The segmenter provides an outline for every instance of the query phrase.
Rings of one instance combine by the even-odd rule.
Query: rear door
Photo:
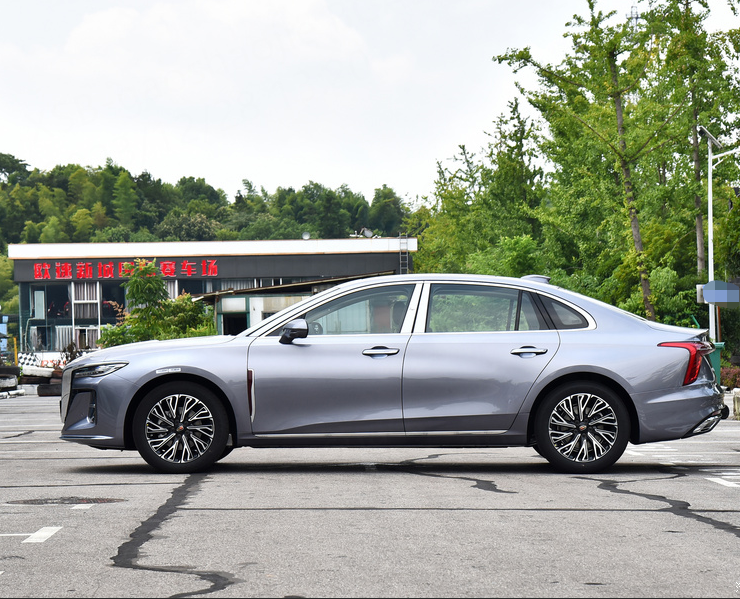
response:
[[[413,434],[452,432],[498,433],[509,429],[532,385],[559,348],[559,334],[549,328],[528,291],[493,285],[456,283],[433,283],[426,287],[414,331],[407,348],[403,384],[403,410],[406,433]]]

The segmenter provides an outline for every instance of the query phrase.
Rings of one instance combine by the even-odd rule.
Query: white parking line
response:
[[[33,533],[0,533],[0,537],[28,537],[21,542],[28,543],[40,543],[45,541],[61,529],[63,527],[44,527]]]
[[[43,527],[23,541],[23,543],[39,543],[44,542],[53,535],[63,527]]]
[[[725,486],[729,487],[733,487],[740,488],[740,484],[722,479],[723,478],[707,478],[706,480]]]

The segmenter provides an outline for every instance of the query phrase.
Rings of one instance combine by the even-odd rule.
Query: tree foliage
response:
[[[156,265],[156,261],[148,261],[140,259],[126,265],[129,275],[123,284],[128,302],[131,307],[128,313],[119,306],[119,322],[115,325],[104,325],[98,343],[102,348],[129,343],[157,339],[169,339],[217,334],[211,307],[207,307],[201,302],[193,302],[190,294],[183,294],[171,301],[167,294],[165,282]]]
[[[600,11],[596,0],[584,0],[583,10],[563,26],[570,46],[561,62],[534,55],[529,48],[514,48],[492,58],[497,65],[535,73],[538,81],[511,100],[505,113],[494,118],[488,143],[478,150],[459,145],[448,160],[438,162],[433,193],[412,208],[387,185],[377,187],[370,202],[344,184],[335,190],[311,180],[299,188],[279,187],[271,193],[245,177],[242,188],[231,200],[200,177],[183,177],[174,184],[163,182],[147,172],[135,175],[110,160],[96,168],[67,163],[42,172],[10,154],[0,154],[0,249],[11,243],[296,239],[307,233],[313,237],[342,238],[369,230],[380,236],[412,235],[420,240],[413,267],[418,271],[479,272],[516,276],[537,272],[550,276],[553,282],[660,321],[707,326],[707,308],[696,303],[696,285],[707,282],[707,141],[699,134],[703,125],[729,149],[737,145],[740,114],[740,27],[712,33],[707,31],[708,0],[638,0],[639,12],[630,16]],[[728,281],[740,275],[740,201],[733,188],[740,188],[738,161],[729,157],[715,166],[713,185],[716,277]],[[740,313],[723,315],[726,345],[740,352]],[[740,0],[726,0],[736,14]]]
[[[584,2],[584,15],[575,15],[564,30],[572,46],[560,64],[537,59],[528,48],[513,49],[492,58],[499,64],[536,73],[539,83],[520,92],[537,114],[536,120],[523,116],[516,99],[494,123],[492,141],[478,154],[463,146],[447,164],[439,164],[433,197],[404,220],[409,233],[420,238],[415,263],[416,270],[490,273],[517,276],[537,271],[550,276],[553,282],[660,321],[707,326],[707,307],[696,303],[696,285],[706,282],[707,143],[698,135],[700,124],[714,132],[729,147],[738,142],[737,126],[740,85],[738,75],[740,29],[710,34],[703,29],[709,12],[704,0],[659,0],[641,3],[646,9],[635,18],[621,20],[620,14],[599,12],[595,1]],[[739,187],[737,161],[725,160],[713,172],[717,279],[730,280],[740,275],[739,201],[732,188]],[[733,317],[723,316],[727,343],[740,350],[740,326],[733,328]],[[727,211],[733,199],[739,206]]]

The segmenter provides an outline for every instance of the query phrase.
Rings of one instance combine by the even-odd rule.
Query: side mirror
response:
[[[283,327],[279,341],[282,344],[291,344],[294,339],[305,338],[308,336],[308,325],[305,319],[296,319],[288,323]]]

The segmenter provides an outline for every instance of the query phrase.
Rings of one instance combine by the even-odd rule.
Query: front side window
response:
[[[426,328],[427,332],[484,332],[530,330],[538,330],[547,328],[529,293],[515,289],[480,285],[438,284],[432,286]]]
[[[306,313],[303,317],[308,323],[309,335],[335,335],[399,333],[415,285],[392,285],[355,292],[335,299]]]

